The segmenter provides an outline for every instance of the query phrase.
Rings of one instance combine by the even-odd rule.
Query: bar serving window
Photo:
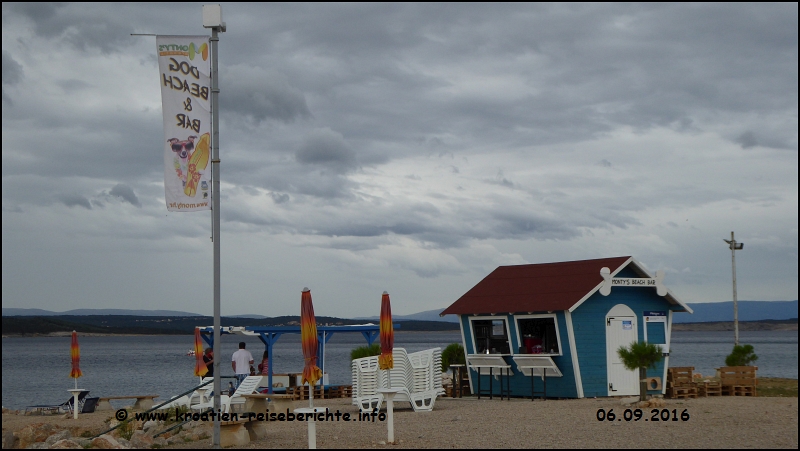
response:
[[[478,317],[474,319],[470,318],[472,330],[473,342],[476,353],[486,353],[488,348],[489,353],[498,354],[511,354],[510,349],[507,324],[505,319],[487,318]]]
[[[518,337],[520,345],[520,353],[535,354],[562,355],[562,349],[558,327],[555,314],[542,314],[540,315],[520,315],[516,316]]]

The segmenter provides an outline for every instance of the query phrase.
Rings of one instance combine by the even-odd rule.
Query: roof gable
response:
[[[608,267],[613,275],[628,266],[643,277],[651,277],[631,256],[553,263],[506,266],[500,266],[440,314],[481,314],[573,310],[591,296],[602,285],[603,279],[599,272],[601,268]],[[667,301],[686,307],[669,293]]]

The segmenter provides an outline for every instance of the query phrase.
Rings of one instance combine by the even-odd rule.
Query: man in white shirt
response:
[[[232,368],[236,376],[237,382],[236,386],[238,386],[246,377],[250,375],[250,370],[251,366],[254,362],[253,358],[250,352],[245,350],[246,342],[239,342],[239,350],[232,354]]]

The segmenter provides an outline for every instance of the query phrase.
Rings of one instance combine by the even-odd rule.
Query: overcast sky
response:
[[[396,314],[446,307],[499,266],[632,255],[651,271],[666,270],[665,284],[685,303],[731,300],[730,231],[746,245],[736,259],[739,300],[789,300],[798,298],[798,4],[346,4],[270,4],[222,4],[227,30],[219,39],[220,103],[222,314],[298,315],[301,288],[310,287],[317,315],[348,317],[379,315],[381,292],[388,290]],[[210,212],[170,213],[165,208],[161,101],[155,37],[129,36],[133,33],[204,35],[201,4],[2,4],[2,306],[62,311],[77,308],[170,309],[212,314],[212,253]]]

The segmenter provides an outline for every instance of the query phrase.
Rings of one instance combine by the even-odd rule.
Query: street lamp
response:
[[[723,239],[729,246],[732,256],[732,273],[733,295],[734,321],[735,346],[739,344],[738,317],[737,295],[736,278],[735,251],[743,249],[744,244],[736,241],[734,237],[734,232],[731,231],[731,240]]]
[[[214,303],[213,308],[214,317],[213,326],[213,351],[215,356],[221,356],[221,298],[220,275],[220,169],[219,146],[219,119],[218,96],[219,92],[218,59],[218,50],[219,32],[226,32],[226,24],[222,20],[222,13],[220,4],[203,5],[202,14],[204,28],[209,28],[213,31],[210,39],[211,49],[211,104],[212,138],[211,142],[212,184],[212,227],[213,249],[213,298]],[[218,357],[214,364],[214,376],[213,389],[214,393],[213,410],[218,413],[221,405],[220,395],[221,391],[221,366]],[[221,425],[219,416],[215,416],[212,431],[212,445],[213,449],[219,449],[221,444]]]

